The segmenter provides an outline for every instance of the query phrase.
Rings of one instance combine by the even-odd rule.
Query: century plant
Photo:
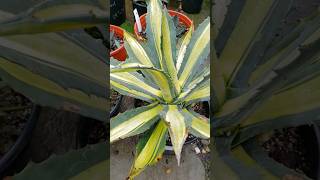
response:
[[[107,121],[106,111],[108,104],[107,92],[109,88],[105,72],[109,68],[108,63],[109,59],[107,49],[101,41],[92,39],[92,37],[86,33],[84,29],[98,28],[106,38],[108,33],[107,0],[48,0],[44,1],[24,0],[1,0],[0,5],[0,79],[16,91],[27,97],[35,104],[70,111],[102,121]],[[53,157],[39,164],[30,163],[26,169],[12,179],[70,179],[104,179],[108,176],[106,171],[108,150],[106,142],[91,146],[62,155]]]
[[[160,160],[165,149],[166,141],[169,135],[171,140],[178,164],[180,164],[180,157],[183,145],[189,133],[201,138],[210,138],[210,124],[209,119],[193,111],[191,105],[194,103],[202,101],[208,101],[210,97],[210,68],[208,58],[210,50],[210,22],[209,18],[199,25],[195,33],[192,25],[181,41],[181,45],[177,48],[176,32],[173,20],[168,13],[167,9],[161,7],[161,0],[148,0],[147,26],[146,28],[147,42],[140,43],[128,33],[124,31],[124,42],[128,57],[124,63],[120,63],[113,60],[110,66],[110,83],[112,88],[122,94],[151,103],[148,105],[130,110],[118,115],[110,120],[110,142],[112,143],[125,138],[144,133],[137,145],[137,150],[134,162],[128,178],[133,178],[139,174],[146,166],[151,165]]]
[[[108,58],[105,47],[101,42],[93,40],[83,29],[94,26],[98,26],[107,31],[107,10],[106,5],[108,1],[102,0],[73,0],[67,1],[61,0],[37,2],[29,0],[21,2],[17,0],[9,1],[0,1],[0,77],[5,81],[14,89],[31,99],[34,103],[74,112],[97,119],[102,121],[106,121],[106,111],[108,104],[105,90],[109,90],[106,80],[106,69],[108,69]]]
[[[213,7],[214,15],[212,33],[211,65],[213,69],[211,81],[212,87],[211,105],[212,129],[214,141],[211,150],[212,175],[214,179],[289,179],[293,178],[302,179],[310,179],[304,175],[286,167],[280,164],[268,156],[261,146],[263,134],[272,132],[272,130],[303,125],[313,125],[315,130],[319,133],[318,128],[320,111],[320,60],[320,19],[319,12],[315,11],[310,17],[286,23],[291,8],[293,4],[293,0],[258,0],[246,0],[242,1],[231,0],[229,6],[224,6],[230,1],[217,1]],[[320,138],[318,134],[318,143]]]

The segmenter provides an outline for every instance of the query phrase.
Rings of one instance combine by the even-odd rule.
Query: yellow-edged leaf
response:
[[[163,142],[165,142],[167,135],[166,137],[167,129],[168,129],[166,125],[162,119],[155,128],[151,135],[144,146],[141,151],[136,157],[134,163],[132,167],[129,175],[129,179],[131,179],[138,175],[140,172],[144,170],[146,166],[151,164],[162,154],[161,150],[163,145]]]
[[[162,38],[163,58],[161,63],[161,67],[168,73],[172,80],[175,86],[176,92],[178,92],[179,93],[181,89],[179,84],[178,82],[177,71],[175,66],[176,50],[176,38],[175,27],[171,18],[166,10],[164,10],[164,12],[162,16]]]
[[[137,108],[133,110],[126,111],[126,112],[118,115],[110,120],[110,141],[111,143],[118,140],[135,135],[139,134],[143,132],[149,128],[157,119],[159,114],[162,110],[163,108],[161,105],[153,104],[146,107]]]
[[[191,81],[192,76],[197,73],[197,69],[202,62],[206,59],[209,53],[210,49],[210,23],[209,19],[206,19],[199,27],[194,34],[189,45],[187,50],[191,51],[186,53],[187,56],[183,57],[186,58],[181,65],[178,75],[179,75],[179,82],[182,88],[185,86],[187,81]]]
[[[192,34],[194,25],[192,24],[189,29],[183,40],[179,49],[176,63],[176,69],[178,72],[180,68],[186,52],[187,47],[191,39]]]
[[[186,109],[185,109],[182,111],[192,117],[191,118],[190,129],[192,134],[198,137],[205,138],[210,138],[210,126],[209,119],[206,118],[200,115],[196,115],[190,112]]]
[[[150,41],[154,43],[154,47],[158,56],[159,62],[161,62],[162,62],[161,40],[161,36],[162,16],[162,10],[161,1],[157,0],[150,0],[148,6],[147,23],[149,23],[148,30],[147,28],[148,41]],[[161,63],[160,64],[162,69],[163,69]]]
[[[180,164],[180,160],[182,148],[186,139],[188,133],[187,132],[186,124],[185,122],[186,118],[183,115],[179,109],[177,105],[170,105],[166,106],[168,107],[166,114],[164,115],[164,119],[168,124],[169,128],[169,132],[174,151],[175,152],[178,163],[179,166]]]
[[[146,52],[137,40],[128,33],[125,30],[124,32],[124,37],[126,41],[128,44],[128,48],[131,48],[131,52],[134,54],[135,58],[136,59],[142,64],[146,65],[153,66],[152,62]]]
[[[170,77],[166,73],[161,70],[155,68],[151,66],[134,63],[125,63],[127,64],[122,64],[116,67],[111,69],[111,73],[124,72],[134,72],[140,70],[151,75],[153,79],[159,87],[161,90],[163,99],[167,102],[172,102],[175,97],[175,93],[174,86],[172,82]]]

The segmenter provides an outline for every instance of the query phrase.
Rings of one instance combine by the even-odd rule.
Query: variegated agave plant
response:
[[[150,0],[148,4],[147,27],[147,35],[148,39],[146,44],[141,44],[128,33],[124,32],[125,42],[125,46],[129,56],[125,63],[120,64],[113,61],[111,67],[110,82],[113,88],[120,93],[126,95],[149,102],[151,105],[130,110],[111,119],[110,124],[111,124],[110,143],[148,131],[139,142],[137,146],[137,153],[129,177],[132,178],[140,173],[145,167],[158,161],[164,151],[166,139],[170,136],[177,159],[179,165],[182,147],[188,134],[189,133],[202,138],[209,138],[210,134],[209,119],[198,114],[190,109],[190,105],[195,102],[209,100],[210,94],[210,71],[207,59],[210,49],[210,22],[208,17],[193,33],[193,27],[191,27],[182,40],[180,47],[177,51],[177,45],[174,24],[166,9],[162,9],[159,0]]]
[[[213,179],[226,179],[230,180],[239,179],[310,179],[306,176],[286,167],[269,157],[267,153],[261,146],[262,140],[261,135],[272,130],[309,124],[314,125],[316,133],[319,124],[320,104],[320,72],[320,13],[317,11],[310,17],[285,23],[290,17],[292,11],[289,11],[293,4],[293,0],[245,0],[241,1],[237,0],[221,1],[217,0],[213,8],[214,20],[212,42],[212,48],[216,51],[211,51],[213,71],[212,78],[211,100],[213,109],[212,122],[212,136],[214,140],[211,150],[212,154],[211,158]]]

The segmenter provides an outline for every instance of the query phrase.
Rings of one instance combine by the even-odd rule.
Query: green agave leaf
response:
[[[282,177],[276,175],[271,172],[252,158],[245,150],[241,145],[236,147],[234,147],[231,151],[230,144],[233,138],[231,137],[220,137],[216,139],[216,143],[212,151],[213,151],[212,163],[213,163],[214,170],[212,174],[215,179],[270,179],[281,179]]]
[[[127,72],[123,72],[121,73],[114,73],[110,74],[110,83],[114,89],[115,89],[119,92],[125,95],[133,96],[139,99],[145,100],[149,102],[151,102],[157,99],[161,99],[162,96],[160,91],[145,83],[143,78],[140,74],[133,72],[129,73]]]
[[[169,75],[163,71],[155,68],[153,66],[149,66],[135,63],[126,63],[115,67],[111,69],[111,73],[124,72],[134,72],[140,70],[144,72],[149,74],[159,87],[161,90],[163,99],[167,102],[171,102],[174,100],[176,92],[175,93],[174,85]]]
[[[143,171],[146,167],[146,166],[151,165],[160,160],[165,149],[165,145],[167,138],[168,130],[167,126],[163,120],[160,120],[156,127],[142,138],[139,142],[137,146],[137,151],[133,166],[132,167],[129,175],[129,179],[132,179]]]
[[[82,0],[78,1],[73,1],[68,2],[64,0],[58,0],[56,1],[47,1],[40,3],[27,11],[1,22],[0,23],[0,36],[6,35],[23,34],[27,34],[47,32],[51,32],[88,27],[98,24],[107,23],[107,18],[106,3],[105,1],[105,6],[100,3],[102,2]],[[65,11],[66,8],[69,11]]]
[[[251,1],[240,1],[242,7],[240,13],[239,10],[235,12],[231,11],[229,13],[239,13],[238,17],[233,26],[232,32],[228,32],[231,34],[226,41],[225,39],[225,45],[221,49],[221,53],[219,45],[218,46],[219,59],[222,64],[221,65],[222,72],[227,82],[230,83],[230,79],[236,69],[238,65],[241,65],[242,59],[247,55],[247,51],[255,40],[254,39],[259,36],[260,32],[262,28],[265,23],[264,21],[268,15],[272,6],[275,1],[271,0]],[[221,36],[225,34],[218,34]],[[225,23],[229,23],[226,20]]]
[[[278,94],[274,94],[259,107],[244,121],[242,125],[245,126],[266,120],[273,119],[278,117],[291,115],[300,113],[320,107],[319,98],[320,100],[320,92],[318,91],[320,82],[320,76],[299,85],[295,87],[282,92]]]
[[[153,64],[150,58],[147,53],[144,49],[143,47],[135,38],[125,31],[124,30],[125,45],[126,49],[128,52],[129,57],[137,61],[141,64],[151,66],[153,66]]]
[[[210,93],[210,70],[208,66],[203,72],[203,74],[197,78],[192,81],[183,91],[179,96],[177,100],[179,102],[187,102],[187,104],[191,103],[189,102],[196,99],[209,99]],[[201,94],[200,92],[201,90]]]
[[[287,167],[275,161],[275,160],[268,156],[267,152],[262,148],[258,141],[258,138],[254,138],[249,141],[243,144],[242,146],[245,152],[246,153],[258,164],[277,177],[283,179],[287,178],[291,176],[292,177],[303,179],[311,179],[309,178],[303,174],[297,173],[295,170],[287,168]]]
[[[169,132],[174,151],[178,162],[178,165],[180,165],[181,151],[188,134],[187,130],[187,126],[186,122],[188,117],[183,114],[181,109],[176,105],[166,105],[168,106],[164,106],[164,111],[162,115],[163,118],[168,125]]]
[[[14,180],[39,179],[53,180],[62,179],[67,179],[82,180],[88,178],[94,180],[102,179],[106,179],[109,177],[108,170],[109,162],[107,159],[109,149],[105,143],[101,143],[94,145],[85,147],[85,148],[74,150],[62,155],[53,155],[47,160],[38,164],[31,163],[21,172],[13,177]]]
[[[163,58],[161,62],[161,66],[164,70],[164,71],[168,73],[172,80],[175,86],[176,92],[180,93],[181,89],[181,88],[178,82],[177,71],[175,66],[176,64],[176,35],[175,26],[171,17],[166,9],[164,9],[162,15],[162,43],[161,41],[163,53]]]
[[[198,28],[194,33],[187,48],[185,56],[178,73],[179,81],[180,84],[183,89],[187,84],[193,80],[194,76],[198,73],[197,71],[199,67],[202,63],[204,63],[208,56],[210,51],[210,19],[208,18],[202,22],[198,27]]]
[[[245,50],[241,58],[236,65],[236,69],[234,69],[231,79],[229,81],[232,87],[243,88],[248,86],[248,78],[250,77],[250,73],[255,70],[262,57],[264,53],[268,47],[272,47],[271,43],[272,43],[277,32],[279,25],[287,15],[293,3],[293,0],[285,0],[281,1],[274,1],[267,14],[260,25],[257,33],[253,38],[250,43]],[[251,16],[256,16],[256,14],[251,14]],[[240,40],[238,43],[242,43]],[[242,33],[238,35],[243,35]],[[241,21],[241,19],[238,20]]]
[[[54,107],[58,109],[63,109],[74,112],[103,121],[106,121],[105,115],[106,111],[105,109],[108,105],[107,98],[99,97],[94,94],[88,94],[76,89],[63,87],[55,82],[45,78],[42,76],[29,70],[22,66],[0,57],[0,75],[3,80],[8,83],[8,85],[17,91],[22,93],[28,97],[34,102],[41,105]]]
[[[189,29],[187,33],[184,37],[179,49],[176,62],[176,68],[177,72],[179,71],[183,60],[184,60],[184,56],[185,56],[188,45],[189,44],[193,33],[194,25],[192,24]]]
[[[153,58],[156,63],[154,64],[156,68],[164,69],[164,67],[162,67],[162,62],[163,60],[161,47],[162,25],[162,16],[163,18],[162,11],[162,2],[159,0],[150,0],[146,2],[148,3],[146,19],[146,27],[147,25],[146,34],[148,39],[148,43],[147,43],[155,53]]]
[[[296,127],[302,125],[310,125],[311,121],[310,122],[311,119],[315,121],[315,122],[319,124],[320,120],[318,116],[319,108],[317,108],[309,111],[307,111],[300,113],[284,116],[277,117],[273,119],[268,119],[254,124],[248,125],[240,129],[239,132],[233,142],[232,146],[236,146],[248,140],[249,139],[261,134],[269,132],[276,129],[280,129],[288,127]]]
[[[203,116],[195,112],[185,109],[183,109],[183,114],[184,112],[186,116],[190,116],[191,117],[187,120],[190,120],[190,122],[186,124],[188,124],[188,131],[195,136],[201,138],[206,139],[210,138],[210,120]]]
[[[139,134],[144,132],[152,126],[159,118],[159,113],[163,110],[162,106],[155,103],[152,104],[148,106],[142,107],[141,107],[131,110],[129,110],[123,113],[118,115],[110,120],[110,141],[111,143],[116,141],[122,139]]]
[[[256,69],[256,70],[251,73],[248,81],[250,85],[253,85],[259,83],[259,81],[269,75],[272,71],[274,67],[280,66],[284,64],[290,64],[294,59],[300,55],[300,46],[307,46],[316,40],[317,37],[319,37],[320,16],[318,12],[315,16],[310,18],[303,21],[289,34],[285,38],[272,48],[268,51],[266,53],[265,57],[263,58],[265,62],[260,64]]]
[[[48,33],[50,34],[27,35],[13,36],[0,38],[0,47],[1,51],[0,56],[1,56],[15,63],[22,65],[28,69],[43,75],[43,77],[53,80],[65,87],[70,87],[80,89],[87,93],[93,93],[103,97],[105,93],[106,86],[105,81],[105,69],[107,68],[106,57],[100,56],[98,54],[94,55],[91,52],[91,48],[98,47],[96,46],[89,47],[80,42],[77,42],[67,34],[60,34]]]

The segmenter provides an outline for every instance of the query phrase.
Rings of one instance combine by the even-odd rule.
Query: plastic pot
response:
[[[147,12],[147,6],[146,2],[142,0],[143,1],[137,0],[138,1],[133,0],[132,4],[133,8],[134,9],[132,10],[137,9],[137,11],[139,15],[146,14]]]
[[[168,10],[168,11],[171,17],[172,16],[178,16],[179,22],[183,24],[188,28],[190,28],[193,22],[192,21],[192,20],[185,15],[179,12],[171,10]],[[148,14],[143,14],[145,15],[140,16],[140,20],[142,27],[143,32],[146,28],[146,15]],[[134,32],[138,39],[143,40],[143,37],[139,35],[137,23],[135,23],[134,26]]]
[[[110,0],[110,24],[118,25],[118,26],[125,22],[126,17],[125,8],[125,0]]]
[[[192,14],[196,14],[200,12],[202,7],[202,4],[203,0],[182,0],[182,10],[188,13]]]
[[[120,107],[123,97],[124,96],[119,94],[119,96],[117,98],[115,106],[111,107],[110,116],[110,118],[116,116],[119,112]]]
[[[40,108],[39,106],[35,105],[33,105],[31,114],[23,130],[21,135],[18,138],[15,143],[10,149],[0,160],[0,179],[2,179],[8,169],[12,166],[19,155],[24,149],[27,145],[32,135],[32,132],[35,126],[39,116]]]
[[[110,56],[120,61],[125,61],[125,60],[127,56],[126,50],[125,49],[124,44],[121,44],[119,48],[113,51],[111,51]],[[123,39],[124,35],[123,34],[123,29],[119,27],[114,25],[110,25],[110,32],[112,32],[113,31],[115,35]]]

